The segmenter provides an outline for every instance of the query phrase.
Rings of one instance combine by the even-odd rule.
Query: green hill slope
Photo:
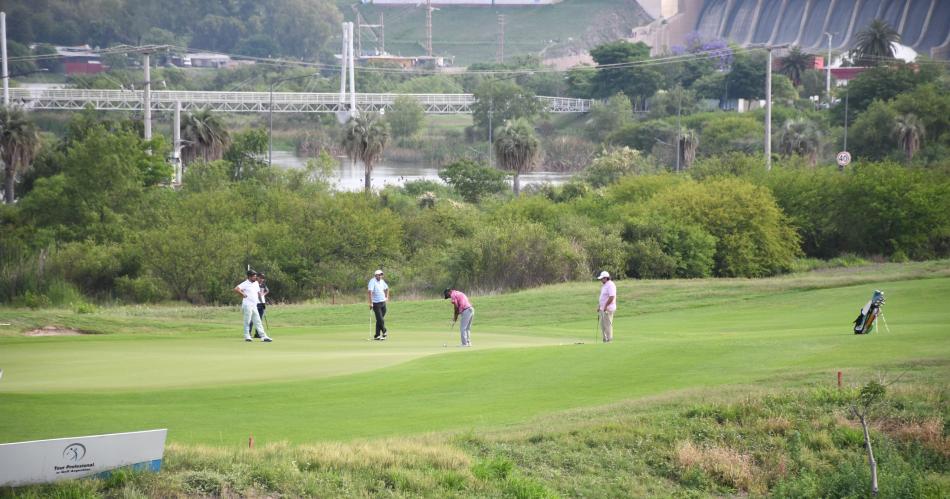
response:
[[[492,62],[496,60],[499,28],[498,15],[505,15],[505,33],[504,52],[506,57],[527,54],[554,57],[576,54],[604,42],[629,36],[631,29],[648,21],[649,17],[635,0],[566,0],[555,5],[524,7],[481,7],[441,6],[432,14],[434,55],[454,57],[455,65],[462,66],[477,62]],[[383,13],[385,28],[385,47],[388,53],[407,56],[425,54],[425,6],[423,1],[420,6],[377,6],[370,4],[360,4],[358,8],[365,22],[376,24]],[[377,48],[375,34],[365,27],[362,40],[364,52]],[[337,4],[347,21],[355,19],[352,3]]]

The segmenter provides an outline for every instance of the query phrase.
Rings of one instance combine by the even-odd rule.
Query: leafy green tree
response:
[[[728,88],[728,97],[733,98],[739,98],[752,100],[765,98],[764,94],[767,68],[767,54],[760,51],[736,54],[732,67],[726,78],[726,84]]]
[[[612,65],[622,65],[624,66],[598,69],[597,73],[592,82],[592,96],[602,98],[621,92],[630,97],[646,98],[653,95],[659,87],[663,76],[656,70],[640,63],[649,59],[650,48],[642,42],[633,43],[621,40],[600,45],[590,50],[591,56],[599,66]]]
[[[513,174],[513,191],[516,198],[520,192],[520,175],[527,172],[531,171],[540,151],[540,143],[536,136],[532,127],[529,122],[523,119],[508,121],[497,133],[495,137],[493,147],[499,166]]]
[[[364,165],[364,192],[369,193],[371,189],[371,176],[374,164],[378,162],[382,156],[390,135],[388,124],[376,113],[366,113],[352,117],[346,124],[341,144],[350,159],[354,161],[362,161]]]
[[[869,107],[874,100],[888,101],[921,85],[933,82],[939,77],[938,73],[927,71],[923,68],[917,69],[912,64],[895,63],[885,66],[875,67],[865,71],[849,82],[844,96],[839,93],[839,103],[833,108],[834,122],[842,125],[844,121],[845,95],[848,97],[849,121],[853,122],[857,116]]]
[[[718,114],[704,124],[701,133],[702,144],[698,151],[704,156],[712,156],[724,154],[731,151],[739,151],[747,153],[757,152],[763,148],[764,132],[764,125],[752,116],[731,114]]]
[[[621,93],[612,96],[605,102],[595,102],[591,107],[588,123],[588,133],[591,139],[597,141],[601,141],[605,138],[612,132],[629,124],[633,121],[633,109],[629,99]]]
[[[729,97],[728,92],[727,81],[728,73],[720,71],[716,71],[705,74],[696,80],[690,88],[695,92],[698,97],[708,99],[715,99],[722,100]]]
[[[688,115],[699,111],[699,101],[695,91],[677,85],[667,91],[658,91],[654,96],[650,104],[650,118],[674,117],[678,115]]]
[[[896,137],[899,146],[906,156],[908,162],[912,161],[914,156],[921,147],[922,140],[925,135],[925,129],[918,117],[913,114],[901,114],[896,117],[893,131]]]
[[[917,117],[926,134],[921,136],[921,140],[933,143],[942,142],[950,145],[950,89],[945,85],[940,85],[936,83],[927,83],[918,86],[911,90],[895,97],[890,104],[898,113],[907,115],[911,114]]]
[[[104,125],[97,125],[86,131],[83,137],[69,145],[63,157],[61,172],[53,176],[37,179],[32,190],[19,201],[25,220],[50,233],[59,241],[79,240],[89,238],[99,241],[118,241],[129,227],[145,220],[134,217],[142,211],[147,188],[168,180],[171,174],[171,166],[164,160],[168,148],[160,136],[148,142],[143,141],[137,133],[126,129],[109,130]]]
[[[778,142],[778,150],[780,154],[786,157],[796,155],[805,158],[811,166],[815,166],[817,162],[821,141],[820,133],[816,125],[807,119],[802,118],[787,121],[783,126],[781,130]]]
[[[181,137],[184,144],[181,153],[183,165],[189,165],[198,159],[208,162],[222,159],[224,153],[230,143],[230,136],[220,118],[209,110],[203,110],[188,114],[181,120]]]
[[[781,59],[780,72],[791,80],[796,87],[801,84],[803,75],[807,70],[812,68],[814,56],[804,52],[797,46],[793,46],[785,56]]]
[[[530,120],[542,112],[542,106],[533,93],[521,87],[512,81],[502,80],[485,80],[474,91],[475,102],[472,107],[473,123],[483,138],[488,136],[489,122],[494,129],[507,121],[522,118]]]
[[[656,172],[656,167],[638,151],[627,147],[622,147],[603,154],[593,161],[583,174],[584,179],[595,188],[603,187],[614,183],[626,175],[641,175]]]
[[[268,167],[268,163],[265,161],[268,150],[269,142],[267,131],[261,128],[247,130],[235,134],[227,150],[222,158],[231,164],[231,179],[235,181],[253,178]]]
[[[8,41],[7,53],[7,57],[11,59],[8,63],[8,75],[25,75],[36,72],[39,69],[34,61],[29,58],[31,51],[27,46],[13,41]]]
[[[849,148],[856,158],[875,160],[883,159],[896,152],[898,144],[894,132],[896,125],[897,113],[892,107],[882,101],[874,101],[853,123],[849,131]]]
[[[821,96],[825,96],[826,82],[826,75],[824,71],[813,69],[808,69],[802,73],[801,80],[801,89],[800,93],[802,97]],[[836,86],[836,81],[832,76],[831,88],[834,89]]]
[[[594,81],[597,75],[597,70],[589,66],[581,65],[569,69],[565,78],[567,83],[569,96],[579,98],[592,98],[594,90]]]
[[[465,201],[472,203],[477,203],[486,196],[503,192],[507,187],[506,175],[499,170],[482,165],[467,159],[462,159],[443,168],[439,173],[439,177],[454,188]]]
[[[855,46],[852,52],[856,63],[862,66],[877,66],[889,60],[894,58],[894,44],[900,42],[900,34],[882,19],[875,19],[865,28],[857,33]]]
[[[234,17],[209,14],[194,26],[192,42],[195,47],[201,47],[207,50],[226,52],[234,51],[242,39],[247,33],[247,28],[244,22]]]
[[[424,119],[424,109],[417,99],[407,96],[398,96],[391,107],[386,113],[385,118],[388,123],[394,137],[399,138],[407,138],[413,136],[422,126]]]
[[[7,204],[13,204],[15,194],[14,189],[18,173],[28,168],[33,161],[40,146],[40,139],[38,131],[34,123],[27,118],[23,110],[0,106],[0,158],[4,165],[4,199]]]
[[[691,225],[701,227],[715,238],[716,244],[713,267],[715,275],[735,277],[740,276],[748,277],[773,275],[788,270],[799,253],[799,239],[767,188],[754,185],[747,180],[735,178],[723,178],[701,183],[686,181],[657,193],[646,201],[643,212],[647,220],[663,221],[674,225]]]

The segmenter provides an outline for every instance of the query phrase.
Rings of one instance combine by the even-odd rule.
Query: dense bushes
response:
[[[429,293],[450,285],[479,290],[514,289],[585,278],[602,269],[620,277],[654,278],[724,276],[755,277],[791,271],[799,256],[830,258],[845,254],[903,259],[944,257],[950,254],[950,177],[946,170],[912,168],[893,163],[858,163],[843,173],[834,168],[807,168],[792,160],[781,160],[766,174],[759,157],[735,152],[698,160],[689,175],[655,174],[650,159],[629,148],[605,151],[587,170],[562,186],[544,186],[515,199],[506,191],[501,173],[462,160],[442,171],[450,186],[431,181],[386,188],[377,195],[334,192],[312,171],[280,171],[259,163],[233,176],[235,159],[190,165],[178,192],[155,185],[165,173],[162,142],[144,143],[126,127],[91,125],[70,131],[16,205],[0,207],[0,301],[33,306],[75,306],[85,299],[151,302],[173,299],[201,303],[235,303],[233,288],[247,264],[268,273],[272,299],[294,301],[340,293],[359,293],[372,269],[383,267],[391,284],[403,294]]]

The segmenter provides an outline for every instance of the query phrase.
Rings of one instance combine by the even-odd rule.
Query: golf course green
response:
[[[384,342],[370,341],[372,326],[366,304],[272,305],[266,313],[273,344],[243,342],[237,307],[103,307],[93,311],[0,309],[0,384],[0,442],[167,428],[171,443],[245,447],[250,434],[259,442],[307,443],[502,428],[561,411],[632,401],[680,391],[714,390],[733,385],[795,386],[803,378],[824,377],[831,381],[838,370],[878,368],[899,371],[923,363],[940,365],[945,374],[950,358],[950,261],[839,268],[766,279],[620,281],[614,343],[600,343],[595,309],[599,282],[568,283],[509,294],[474,296],[473,348],[459,348],[449,303],[441,299],[401,301],[397,282],[387,321],[391,338]],[[859,337],[851,333],[851,323],[874,289],[885,291],[887,329]],[[26,332],[46,325],[82,331],[80,335],[34,336]]]

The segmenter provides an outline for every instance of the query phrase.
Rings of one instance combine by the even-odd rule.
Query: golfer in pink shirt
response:
[[[453,324],[461,317],[460,327],[461,347],[471,347],[470,332],[474,314],[474,310],[466,295],[459,291],[449,288],[443,291],[444,299],[451,299],[454,309]]]

